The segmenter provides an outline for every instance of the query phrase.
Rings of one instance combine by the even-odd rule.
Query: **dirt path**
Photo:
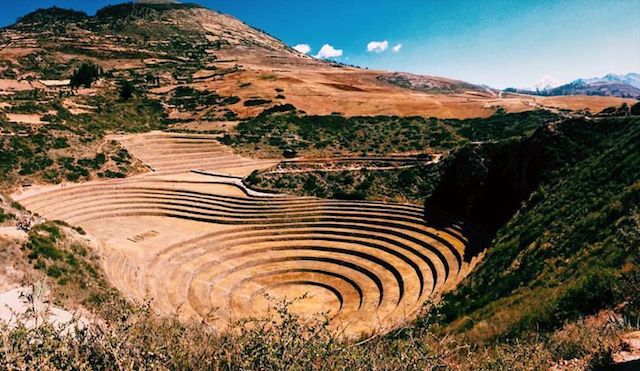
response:
[[[311,159],[307,158],[291,159],[284,160],[279,163],[275,170],[268,171],[267,174],[287,174],[296,173],[329,172],[358,171],[366,170],[369,171],[381,171],[411,168],[420,165],[430,165],[439,163],[443,157],[442,154],[436,154],[431,158],[426,158],[402,156],[383,156],[377,157],[373,156],[363,157],[345,157],[325,158]],[[365,165],[361,163],[396,163],[399,165],[377,166]],[[351,165],[340,166],[342,163]],[[310,165],[319,165],[319,167],[314,167]]]

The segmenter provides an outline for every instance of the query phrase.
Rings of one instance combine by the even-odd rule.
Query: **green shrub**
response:
[[[22,206],[19,202],[15,201],[14,200],[11,204],[12,207],[18,210],[23,211],[25,210],[24,206]]]
[[[285,149],[283,152],[283,157],[291,159],[291,158],[295,158],[297,155],[297,151],[293,149]]]
[[[264,110],[260,115],[261,116],[266,116],[271,115],[277,113],[283,113],[296,111],[296,107],[291,104],[288,103],[284,104],[276,105],[274,106]]]
[[[69,148],[70,146],[68,143],[68,139],[66,138],[58,137],[54,139],[53,148],[56,149],[60,149]]]
[[[358,190],[346,193],[342,191],[337,191],[333,193],[333,198],[337,199],[348,200],[365,200],[367,196],[365,192]]]
[[[99,78],[102,73],[101,68],[93,64],[83,63],[79,69],[75,70],[71,78],[70,86],[74,88],[77,88],[82,86],[86,88],[90,88],[93,83]]]
[[[127,80],[120,82],[119,95],[120,99],[124,101],[127,101],[131,99],[134,95],[136,91],[135,85],[131,81]]]
[[[0,208],[0,223],[2,223],[13,218],[14,217],[10,214],[7,214],[4,209]]]
[[[615,293],[615,303],[623,303],[622,312],[628,322],[632,324],[640,323],[640,295],[637,294],[640,292],[640,267],[636,266],[628,270],[623,271],[619,278],[613,282]]]
[[[53,266],[49,266],[51,267],[48,267],[46,272],[48,276],[55,278],[58,278],[62,276],[63,272],[59,267]]]
[[[89,167],[95,170],[97,170],[101,168],[106,162],[106,156],[102,153],[98,153],[94,158],[90,158],[78,159],[77,162],[81,167]]]
[[[19,173],[21,175],[28,175],[45,169],[53,164],[53,160],[43,155],[39,155],[32,158],[21,163],[21,167]]]
[[[271,100],[267,99],[248,99],[250,100],[246,100],[244,103],[245,106],[256,106],[268,104],[272,102]]]
[[[29,234],[29,240],[26,245],[27,250],[30,251],[28,257],[32,260],[37,260],[41,258],[52,260],[61,260],[64,255],[56,246],[57,242],[61,241],[63,238],[61,231],[56,225],[48,223],[46,224],[42,224],[31,230]]]
[[[109,170],[108,170],[103,173],[98,174],[102,177],[113,178],[125,178],[126,176],[126,174],[120,172],[116,172]]]

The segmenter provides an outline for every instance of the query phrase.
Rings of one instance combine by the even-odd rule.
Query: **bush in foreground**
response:
[[[435,335],[431,328],[422,321],[400,329],[385,336],[374,336],[357,340],[342,339],[328,327],[328,321],[323,317],[313,320],[303,319],[288,310],[291,302],[274,302],[272,320],[253,319],[232,324],[227,332],[219,333],[199,322],[185,323],[174,317],[159,317],[153,314],[149,304],[135,307],[120,298],[115,297],[102,305],[100,311],[103,319],[71,332],[45,325],[36,329],[0,327],[0,362],[8,369],[48,368],[59,369],[174,369],[277,370],[372,369],[395,370],[435,369],[548,369],[555,361],[575,356],[598,365],[607,360],[601,355],[610,353],[615,345],[615,335],[619,328],[608,323],[605,327],[579,325],[569,327],[546,340],[538,334],[515,341],[492,344],[488,346],[470,345],[455,337]],[[598,345],[594,346],[593,338],[598,338]]]

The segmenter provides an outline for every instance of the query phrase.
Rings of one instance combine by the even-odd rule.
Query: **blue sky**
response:
[[[200,4],[232,15],[279,38],[289,45],[308,44],[314,56],[325,43],[342,52],[339,61],[377,69],[406,71],[461,79],[475,83],[484,83],[500,89],[510,86],[531,87],[545,77],[558,82],[567,82],[579,77],[592,77],[612,73],[640,72],[640,0],[423,0],[325,0],[321,1],[299,0],[199,0]],[[80,9],[92,14],[98,9],[117,0],[1,0],[0,25],[12,24],[17,17],[37,8],[55,5],[68,8]],[[367,46],[371,41],[388,42],[387,49],[381,52],[368,51]],[[398,44],[403,44],[397,53],[391,49]]]

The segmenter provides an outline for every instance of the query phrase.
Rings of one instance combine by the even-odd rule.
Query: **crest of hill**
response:
[[[47,26],[71,25],[93,32],[99,29],[108,30],[116,34],[123,33],[123,29],[131,30],[144,28],[145,26],[171,28],[189,35],[195,33],[205,37],[210,42],[220,42],[232,46],[251,46],[284,52],[288,54],[296,54],[293,50],[276,38],[261,30],[257,30],[232,16],[214,11],[195,3],[182,3],[163,1],[145,1],[143,2],[129,2],[107,6],[97,11],[95,16],[89,16],[83,12],[55,7],[37,10],[22,17],[13,25],[6,28],[33,33],[38,33],[44,30],[55,32],[64,32],[65,36],[69,36],[69,29]],[[158,32],[156,38],[166,38],[166,33]],[[152,32],[148,37],[155,38]]]
[[[625,82],[600,80],[592,82],[590,82],[580,79],[544,92],[549,95],[590,95],[615,96],[629,98],[640,98],[640,89]]]
[[[86,20],[88,16],[85,12],[69,9],[65,9],[53,6],[55,7],[43,9],[39,9],[19,18],[16,24],[36,24],[60,22],[76,22]]]
[[[147,16],[154,15],[169,11],[178,10],[201,9],[206,9],[202,6],[194,3],[156,2],[129,2],[120,4],[108,6],[99,10],[96,14],[96,18],[100,19],[119,18],[143,18]]]
[[[137,3],[148,4],[180,4],[180,2],[175,0],[136,0],[133,2]]]

